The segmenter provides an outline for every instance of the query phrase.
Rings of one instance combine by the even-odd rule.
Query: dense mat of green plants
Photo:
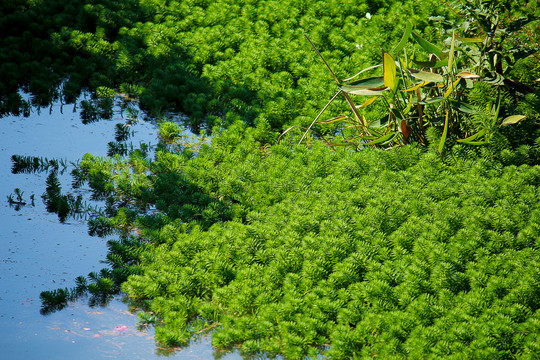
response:
[[[167,345],[184,345],[199,334],[212,330],[212,345],[225,348],[239,345],[244,353],[282,354],[291,359],[323,353],[328,359],[369,358],[537,358],[540,354],[540,246],[539,166],[501,164],[481,156],[457,157],[452,152],[445,160],[435,151],[426,152],[412,145],[391,150],[367,149],[356,153],[345,149],[333,151],[318,141],[312,147],[283,145],[263,146],[265,129],[246,129],[239,123],[212,139],[212,146],[202,145],[196,157],[186,148],[158,154],[157,161],[139,162],[131,155],[132,175],[113,161],[108,171],[102,166],[104,159],[86,156],[81,165],[81,173],[95,189],[117,189],[123,204],[114,217],[94,222],[94,229],[115,229],[127,238],[134,230],[155,245],[138,254],[137,272],[123,284],[123,290],[144,309],[140,321],[156,325],[156,340]],[[144,213],[137,198],[157,207],[160,215]]]
[[[428,38],[438,38],[439,34],[427,19],[431,14],[446,15],[449,8],[437,1],[337,1],[259,0],[240,3],[236,0],[142,1],[126,0],[58,1],[11,0],[0,3],[0,73],[0,114],[30,110],[30,106],[46,106],[57,98],[67,103],[75,101],[82,91],[106,87],[139,99],[141,106],[156,115],[169,111],[180,111],[188,115],[192,126],[204,125],[210,130],[214,125],[229,124],[240,118],[248,124],[266,122],[278,129],[294,122],[307,124],[332,94],[333,84],[303,35],[307,33],[315,41],[340,76],[347,77],[380,58],[380,47],[400,38],[407,18],[426,31]],[[30,103],[23,102],[17,92],[18,88],[33,94]]]
[[[0,114],[23,111],[55,101],[72,102],[85,90],[94,91],[95,99],[81,104],[84,122],[105,116],[116,92],[138,100],[142,108],[155,115],[177,110],[188,115],[191,127],[216,128],[214,137],[186,145],[177,123],[161,123],[158,148],[127,149],[120,125],[107,157],[84,156],[72,172],[74,188],[88,183],[94,200],[105,200],[105,208],[89,221],[89,233],[101,236],[117,233],[121,239],[109,241],[108,268],[77,279],[75,288],[42,293],[44,314],[60,308],[87,290],[99,304],[121,288],[142,309],[141,322],[156,325],[156,341],[169,346],[185,345],[197,335],[212,331],[213,345],[224,349],[239,345],[246,354],[283,354],[287,359],[322,356],[333,359],[364,358],[540,358],[540,297],[539,236],[540,134],[538,128],[538,55],[529,53],[538,36],[527,28],[517,32],[519,24],[531,24],[539,10],[533,2],[487,1],[446,3],[433,1],[244,1],[126,1],[104,0],[62,2],[14,0],[0,3],[0,71]],[[276,130],[309,125],[337,88],[320,59],[325,59],[339,80],[383,61],[383,91],[394,91],[367,113],[377,135],[364,133],[357,152],[332,144],[333,150],[309,135],[301,147],[297,131],[280,137]],[[84,210],[80,200],[62,194],[52,162],[36,157],[14,157],[14,171],[51,170],[44,200],[62,219]],[[434,49],[443,65],[427,65],[408,73],[409,55],[428,57],[421,49]],[[407,87],[423,77],[433,84],[418,84],[429,96],[406,97]],[[419,43],[391,54],[398,40],[407,32]],[[385,143],[383,117],[392,120],[393,143]],[[408,136],[413,120],[431,129]],[[332,113],[348,110],[344,99],[337,99]],[[20,88],[33,94],[28,104],[17,95]],[[390,148],[386,151],[365,146],[367,140]],[[320,58],[303,36],[306,32],[321,53]],[[345,129],[315,125],[320,133]],[[341,133],[344,140],[356,134],[354,127]],[[456,117],[452,105],[468,111]],[[439,15],[435,26],[428,16]],[[361,115],[351,121],[365,121]]]

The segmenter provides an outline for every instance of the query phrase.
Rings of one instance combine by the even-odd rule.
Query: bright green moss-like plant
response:
[[[367,149],[361,152],[333,151],[319,142],[312,147],[278,145],[258,152],[257,132],[239,126],[213,138],[213,145],[182,165],[186,181],[215,202],[198,203],[201,214],[213,212],[214,224],[206,228],[205,222],[180,216],[181,212],[168,212],[169,219],[149,235],[157,248],[143,254],[140,274],[129,277],[122,289],[135,300],[147,303],[141,319],[156,326],[156,340],[169,346],[182,345],[199,334],[212,330],[213,345],[222,349],[238,345],[246,353],[282,354],[292,359],[322,355],[330,359],[369,358],[438,358],[453,357],[474,358],[515,356],[536,357],[538,338],[529,334],[540,330],[534,316],[539,308],[538,239],[540,232],[537,186],[540,182],[539,168],[506,166],[482,158],[441,160],[437,155],[409,146],[387,152]]]

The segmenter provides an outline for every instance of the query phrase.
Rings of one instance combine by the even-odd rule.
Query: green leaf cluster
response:
[[[112,0],[70,1],[69,6],[58,0],[42,1],[14,0],[0,4],[0,49],[0,69],[4,75],[0,83],[0,114],[28,112],[31,107],[42,107],[53,101],[74,102],[84,90],[98,91],[102,88],[112,89],[127,99],[138,99],[142,108],[155,115],[178,111],[189,116],[187,120],[192,128],[231,124],[241,117],[247,124],[268,123],[272,129],[282,130],[285,125],[297,124],[304,126],[332,90],[303,37],[308,32],[331,64],[340,64],[339,77],[375,61],[383,44],[398,38],[406,17],[414,21],[419,29],[426,29],[429,37],[438,36],[424,19],[433,14],[447,14],[444,5],[432,0],[419,3],[415,1],[334,1],[260,0],[241,3],[231,0],[205,2],[187,0],[166,2],[156,0],[138,1]],[[25,102],[18,93],[19,88],[33,95]],[[91,104],[85,103],[90,121],[94,119]]]
[[[140,254],[140,273],[129,277],[121,288],[138,303],[145,303],[141,320],[155,324],[157,341],[167,345],[181,345],[200,334],[212,330],[213,346],[223,348],[239,345],[245,353],[283,354],[287,358],[315,357],[322,353],[327,359],[368,358],[478,358],[511,357],[533,358],[538,357],[539,264],[540,213],[538,193],[540,170],[537,166],[505,166],[483,158],[442,158],[413,146],[386,151],[371,148],[355,153],[342,148],[335,151],[318,142],[312,148],[282,144],[265,148],[259,140],[263,131],[237,125],[212,138],[212,147],[203,147],[196,157],[188,159],[182,154],[163,153],[149,168],[161,169],[150,177],[152,198],[164,215],[113,216],[113,223],[121,218],[143,228],[142,238],[155,244]],[[178,186],[160,185],[160,181],[172,181]]]

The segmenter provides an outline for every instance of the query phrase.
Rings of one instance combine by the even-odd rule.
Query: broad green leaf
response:
[[[418,104],[423,105],[434,104],[440,102],[444,100],[444,97],[436,97],[434,98],[430,98],[423,100],[425,101],[418,102]]]
[[[380,144],[386,142],[390,140],[397,135],[397,133],[391,132],[377,139],[366,143],[365,145],[373,145]]]
[[[429,53],[433,53],[434,54],[440,59],[441,59],[445,56],[440,48],[426,40],[421,37],[414,32],[410,32],[415,41],[417,41],[420,46]]]
[[[430,72],[414,70],[415,69],[409,69],[410,73],[411,72],[412,76],[420,80],[434,82],[440,82],[444,81],[444,78],[439,74]]]
[[[461,102],[456,100],[450,100],[450,103],[452,106],[453,107],[459,111],[470,114],[473,114],[477,112],[472,108],[472,106],[466,103]]]
[[[456,79],[454,82],[446,91],[444,95],[444,98],[448,98],[457,86],[458,84],[461,80],[461,78]]]
[[[522,115],[513,115],[505,118],[501,124],[502,125],[508,125],[515,124],[520,122],[526,118],[526,116]]]
[[[348,84],[340,85],[340,88],[344,91],[350,91],[364,89],[376,89],[384,86],[384,77],[379,76],[377,77],[370,77],[358,80],[354,82]]]
[[[412,24],[408,19],[406,23],[406,28],[400,41],[391,51],[391,52],[395,57],[406,45],[409,37],[412,31]]]
[[[481,130],[475,134],[472,135],[464,139],[457,140],[457,142],[468,144],[477,139],[485,135],[487,131],[485,130],[487,129],[483,129]],[[478,144],[478,142],[473,143],[476,144]]]
[[[383,50],[383,63],[384,85],[394,91],[397,86],[396,67],[395,61],[390,54]]]
[[[442,154],[447,136],[449,119],[449,111],[447,111],[446,114],[445,120],[443,133],[438,147],[438,151]]]
[[[372,96],[378,96],[382,95],[384,90],[385,90],[389,89],[385,87],[380,90],[361,89],[357,90],[349,90],[341,86],[340,87],[344,92],[355,95]]]

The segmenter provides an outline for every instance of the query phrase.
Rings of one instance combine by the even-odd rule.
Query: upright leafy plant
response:
[[[414,142],[427,145],[430,141],[440,154],[444,151],[449,139],[468,145],[483,145],[489,142],[492,134],[502,126],[516,124],[525,119],[526,115],[511,115],[501,108],[501,94],[504,88],[518,88],[533,91],[528,86],[507,78],[514,61],[530,55],[528,51],[506,50],[500,45],[518,25],[536,20],[535,17],[520,18],[512,22],[505,28],[501,28],[498,15],[494,15],[498,7],[484,5],[477,12],[479,25],[483,32],[474,37],[469,25],[458,27],[459,37],[454,29],[446,42],[447,46],[443,48],[427,40],[413,30],[412,24],[408,21],[401,40],[389,51],[382,50],[382,64],[368,67],[352,77],[339,82],[314,44],[310,42],[331,73],[338,88],[338,92],[329,103],[341,93],[345,96],[353,115],[341,115],[328,120],[319,121],[322,111],[311,125],[309,129],[317,122],[323,124],[343,122],[341,140],[336,140],[333,145],[346,144],[358,148],[366,146],[388,147]],[[484,99],[483,103],[470,104],[469,94],[480,82],[496,87],[496,97]],[[366,114],[375,103],[382,103],[387,113],[381,118],[367,119]],[[487,112],[491,120],[478,125],[466,120],[479,112]],[[382,68],[382,74],[377,76],[359,77],[364,73]],[[361,105],[355,105],[352,96],[361,98]],[[493,22],[488,28],[489,21]]]

